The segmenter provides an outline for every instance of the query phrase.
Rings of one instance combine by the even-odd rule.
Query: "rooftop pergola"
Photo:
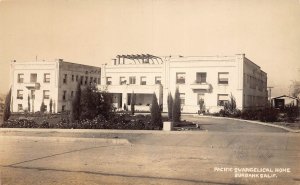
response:
[[[159,57],[153,55],[147,54],[138,54],[134,55],[117,55],[116,57],[119,65],[121,63],[125,64],[124,63],[125,59],[127,59],[134,60],[132,61],[136,64],[140,63],[138,64],[145,63],[150,63],[154,64],[155,63],[160,64],[162,63],[162,59]]]

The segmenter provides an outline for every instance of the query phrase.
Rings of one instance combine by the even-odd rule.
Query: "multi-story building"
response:
[[[199,100],[203,98],[206,111],[213,112],[219,111],[230,98],[232,96],[236,101],[237,108],[242,109],[257,108],[265,106],[267,99],[267,74],[257,65],[251,61],[243,54],[239,54],[232,56],[214,56],[188,57],[178,56],[160,57],[148,55],[119,55],[114,59],[110,65],[106,64],[102,66],[101,78],[102,78],[99,88],[113,94],[113,102],[116,108],[122,109],[125,106],[130,108],[131,93],[135,93],[135,106],[136,110],[148,110],[152,100],[153,93],[155,93],[158,99],[158,103],[162,105],[164,111],[167,111],[167,97],[169,93],[174,94],[176,88],[179,88],[182,112],[195,113],[199,111]]]
[[[71,101],[75,94],[78,82],[83,86],[92,83],[100,84],[101,70],[99,67],[85,65],[67,62],[62,59],[57,59],[59,60],[48,62],[22,62],[12,61],[11,66],[12,91],[11,108],[11,112],[22,112],[26,110],[32,112],[40,111],[41,105],[43,101],[48,112],[50,109],[50,102],[52,99],[52,111],[57,112],[68,111],[71,107]]]

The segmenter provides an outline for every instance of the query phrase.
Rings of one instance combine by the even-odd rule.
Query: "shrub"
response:
[[[11,89],[10,89],[6,97],[4,107],[3,120],[6,121],[8,120],[11,114],[10,106],[11,102]]]
[[[259,112],[259,120],[265,122],[276,122],[278,120],[279,112],[277,109],[271,108],[267,108],[263,109],[263,110]]]
[[[251,110],[251,109],[249,110],[243,110],[241,113],[241,117],[242,119],[251,120],[258,120],[259,116],[259,111],[255,110]]]
[[[172,120],[172,114],[173,102],[173,98],[170,92],[169,92],[167,101],[168,107],[168,119],[171,120]]]
[[[132,92],[131,97],[131,103],[130,101],[131,109],[131,114],[134,115],[135,111],[135,96],[134,92]]]
[[[45,106],[44,101],[42,101],[40,108],[40,112],[44,113],[46,110],[46,104]]]
[[[181,118],[181,105],[179,91],[178,87],[177,86],[175,93],[173,106],[172,111],[172,115],[173,119],[172,117],[173,122],[177,123],[180,122]]]
[[[299,111],[297,106],[295,106],[289,105],[291,106],[287,106],[284,111],[286,114],[287,118],[287,122],[295,122],[296,118],[298,117]]]
[[[27,109],[29,113],[31,110],[31,105],[30,100],[30,96],[28,94],[28,103],[27,101],[28,105],[28,109]]]
[[[53,103],[52,99],[50,99],[49,106],[49,112],[52,113],[52,109]]]
[[[162,128],[162,118],[160,109],[158,103],[157,98],[155,93],[153,93],[152,103],[151,110],[151,124],[155,127]]]

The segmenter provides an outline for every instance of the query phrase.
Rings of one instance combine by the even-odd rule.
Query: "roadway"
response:
[[[192,184],[300,184],[300,168],[299,164],[300,158],[300,135],[296,133],[290,133],[281,129],[237,121],[207,118],[183,117],[183,119],[188,119],[199,123],[204,130],[200,131],[176,131],[171,132],[155,131],[101,130],[70,130],[28,129],[0,129],[0,180],[0,184],[88,184]],[[234,177],[238,175],[245,175],[245,173],[237,173],[229,170],[240,169],[254,169],[272,170],[273,172],[250,173],[261,175],[265,178],[255,177]],[[286,170],[280,173],[274,170]],[[226,169],[230,171],[219,171]]]

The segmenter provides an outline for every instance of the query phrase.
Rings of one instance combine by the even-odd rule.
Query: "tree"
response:
[[[28,94],[28,112],[32,111],[31,110],[30,96]]]
[[[237,112],[236,105],[236,100],[234,96],[233,96],[231,92],[230,99],[229,101],[225,103],[224,107],[224,111],[227,113],[231,114],[235,114]]]
[[[6,96],[4,107],[3,120],[6,121],[8,120],[11,114],[10,106],[11,102],[11,87],[10,89]]]
[[[162,120],[161,111],[160,111],[156,95],[157,94],[153,93],[152,103],[151,110],[151,124],[155,127],[160,127],[161,129],[162,125]]]
[[[92,119],[99,115],[106,117],[104,118],[108,118],[108,117],[112,111],[113,106],[112,105],[111,100],[111,96],[107,93],[103,93],[99,91],[98,90],[94,84],[90,84],[82,91],[80,103],[81,111],[80,115],[80,119]]]
[[[82,91],[80,102],[81,111],[80,115],[80,119],[92,119],[96,117],[97,113],[97,101],[99,101],[99,97],[97,97],[95,93],[96,91],[95,86],[94,86],[90,84],[84,89]]]
[[[99,114],[103,115],[106,119],[109,118],[110,114],[111,114],[114,107],[113,108],[112,99],[112,94],[110,94],[106,92],[100,92],[100,94],[102,97],[102,102],[99,103],[101,103],[99,107],[98,114]]]
[[[177,86],[175,93],[173,106],[172,111],[173,122],[180,122],[181,118],[181,107],[180,96],[178,87]]]
[[[44,100],[43,100],[40,107],[40,112],[44,113],[46,110],[46,106],[44,102]]]
[[[131,114],[134,115],[135,111],[135,96],[134,92],[132,92],[131,97],[131,103],[130,101],[131,109]]]
[[[77,85],[77,86],[74,98],[72,99],[72,103],[70,115],[71,121],[79,120],[80,119],[81,111],[80,105],[81,101],[81,86],[79,82]]]
[[[52,113],[52,109],[53,103],[52,99],[50,99],[49,106],[49,112]]]
[[[172,114],[173,102],[173,98],[170,92],[169,91],[167,100],[168,108],[168,119],[171,120],[172,120]]]
[[[292,93],[292,96],[296,97],[300,96],[300,81],[293,81],[291,85],[292,91],[291,95]]]

